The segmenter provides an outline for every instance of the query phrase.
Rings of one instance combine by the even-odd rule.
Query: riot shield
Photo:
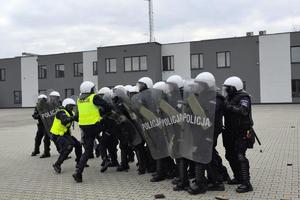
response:
[[[138,123],[137,118],[133,110],[132,111],[132,106],[131,101],[129,97],[125,91],[119,88],[115,88],[117,89],[114,89],[114,94],[119,98],[118,103],[119,105],[117,106],[121,107],[123,112],[121,114],[125,116],[126,119],[125,119],[124,123],[126,123],[126,127],[128,134],[128,141],[130,146],[137,146],[137,145],[142,143],[142,138],[140,134],[139,126],[137,126]]]
[[[212,157],[213,141],[214,128],[215,106],[216,91],[213,91],[207,88],[202,86],[198,83],[193,82],[186,82],[184,87],[183,104],[182,116],[183,124],[183,129],[181,141],[179,149],[181,156],[187,159],[200,163],[206,164],[210,162]]]
[[[161,125],[162,114],[159,108],[160,101],[163,97],[163,92],[159,90],[155,89],[148,89],[134,96],[134,106],[138,112],[138,116],[140,117],[143,136],[150,150],[151,154],[154,159],[158,159],[163,158],[170,156],[168,148],[168,144],[162,124]]]
[[[49,89],[47,93],[48,98],[47,101],[41,101],[37,103],[37,109],[41,118],[42,121],[47,134],[51,138],[52,136],[50,132],[55,115],[57,112],[60,105],[58,101],[54,101],[51,99],[49,97],[50,92],[54,90]]]
[[[166,83],[163,93],[164,93],[163,98],[160,99],[158,104],[161,114],[161,121],[163,129],[165,135],[169,153],[172,158],[177,158],[181,157],[179,150],[179,145],[181,136],[182,126],[181,116],[182,106],[182,99],[179,88],[176,84],[168,83]]]

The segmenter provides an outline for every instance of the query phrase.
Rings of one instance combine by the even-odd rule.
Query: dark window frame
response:
[[[47,79],[47,65],[38,65],[38,79]],[[45,69],[45,73],[43,74],[42,71],[43,71],[42,68],[45,67],[44,71]],[[45,75],[43,76],[41,75]]]
[[[77,63],[73,63],[73,76],[76,77],[83,77],[83,63],[81,62],[75,62]],[[82,73],[80,73],[78,69],[80,64],[81,64],[82,68]]]
[[[63,64],[55,64],[55,78],[64,78],[65,76],[65,65]],[[59,66],[64,66],[63,75],[64,76],[59,76],[58,69]]]
[[[65,90],[65,98],[67,98],[74,95],[75,93],[75,92],[74,88],[65,88],[64,92]],[[69,97],[68,95],[68,91],[71,91],[71,95]]]
[[[105,73],[117,73],[117,58],[105,58]],[[116,71],[111,71],[111,60],[116,60]],[[109,62],[109,66],[107,66],[107,60]],[[109,67],[109,71],[107,70]]]
[[[200,70],[204,69],[204,53],[193,53],[195,54],[191,54],[190,57],[190,69],[193,70]],[[192,56],[193,56],[196,55],[198,56],[198,68],[193,68],[192,65]],[[202,55],[202,64],[203,62],[202,68],[201,66],[201,62],[199,61],[201,61],[200,57],[201,57],[200,55]]]
[[[147,55],[141,55],[139,56],[131,56],[123,57],[124,65],[124,72],[139,72],[148,71],[148,59]],[[134,57],[138,57],[139,59],[139,70],[133,70],[133,59]],[[126,71],[126,64],[125,62],[126,58],[130,58],[131,60],[131,69],[130,71]],[[146,69],[141,70],[141,57],[145,57],[146,59]]]
[[[6,76],[7,72],[6,74],[6,68],[0,68],[0,77],[0,81],[6,81]],[[4,77],[2,78],[1,76],[2,72],[1,71],[4,71]]]
[[[38,89],[38,94],[46,94],[47,90],[45,89],[40,89],[39,91]]]
[[[98,61],[93,61],[93,75],[98,75]],[[95,67],[97,67],[95,68]],[[96,70],[95,70],[96,69]]]
[[[174,55],[170,55],[166,56],[162,56],[162,65],[163,71],[174,71],[175,69],[175,59]],[[164,58],[167,58],[167,65],[166,67],[168,68],[165,68],[164,63]],[[170,65],[170,69],[169,67]],[[173,59],[173,62],[172,61]],[[172,65],[173,64],[173,67]]]
[[[220,52],[216,52],[216,60],[217,68],[230,68],[231,67],[231,51],[218,51]],[[225,53],[225,66],[219,66],[218,58],[218,54],[220,53]],[[226,54],[229,53],[230,63],[228,66],[227,64],[227,58]]]
[[[292,98],[295,98],[300,97],[300,79],[292,79],[291,82],[292,94]],[[295,86],[295,90],[297,91],[294,91],[294,87],[292,86]]]
[[[294,45],[296,46],[291,46],[290,50],[290,54],[291,64],[300,64],[300,60],[299,62],[293,62],[292,57],[292,48],[296,48],[294,47],[300,48],[300,45]]]
[[[22,91],[18,91],[14,90],[13,92],[14,104],[22,104]],[[15,94],[19,93],[19,100],[17,101],[16,97],[18,96]]]

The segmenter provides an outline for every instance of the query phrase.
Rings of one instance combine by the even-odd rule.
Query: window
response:
[[[99,62],[95,61],[93,63],[93,75],[98,75],[98,63]]]
[[[293,80],[292,81],[292,97],[300,97],[300,79],[295,79]]]
[[[46,94],[46,90],[44,89],[40,89],[39,91],[38,89],[38,94]]]
[[[112,73],[116,72],[117,68],[116,70],[116,59],[114,58],[107,58],[106,60],[105,58],[106,64],[106,73]]]
[[[13,92],[14,98],[14,104],[21,104],[22,102],[22,95],[21,91],[15,91]]]
[[[72,88],[69,88],[65,89],[65,98],[72,97],[70,96],[74,95],[74,89]]]
[[[83,75],[83,64],[81,63],[75,63],[73,64],[74,70],[74,77],[82,77]]]
[[[203,67],[203,54],[192,54],[191,57],[191,69],[202,69]]]
[[[134,71],[146,71],[147,69],[147,57],[145,56],[137,56],[133,57],[125,57],[124,60],[124,68],[125,72]]]
[[[219,68],[226,67],[230,67],[230,52],[228,51],[224,52],[217,52],[217,67],[221,67]]]
[[[174,69],[174,56],[164,56],[162,57],[163,71],[173,71]]]
[[[5,68],[1,68],[0,71],[0,81],[6,81],[6,69]]]
[[[297,47],[291,47],[291,59],[292,63],[300,63],[300,46],[295,46]]]
[[[47,77],[47,66],[45,65],[42,65],[38,66],[38,78],[41,79],[46,79]]]
[[[65,69],[64,64],[56,64],[55,67],[55,77],[58,78],[63,78],[64,76],[64,67]]]

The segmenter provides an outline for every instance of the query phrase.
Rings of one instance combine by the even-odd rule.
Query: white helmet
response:
[[[139,79],[138,82],[138,83],[142,83],[146,85],[148,89],[153,88],[153,82],[151,78],[147,77],[143,77]]]
[[[179,89],[180,88],[184,86],[184,82],[181,76],[177,75],[173,75],[169,77],[166,82],[168,83],[172,83],[177,85]]]
[[[127,90],[125,91],[131,92],[133,90],[133,86],[131,85],[127,85],[123,87]]]
[[[48,95],[51,96],[60,97],[60,96],[59,92],[55,91],[53,91]]]
[[[164,91],[166,88],[166,83],[162,81],[158,81],[160,82],[156,82],[153,86],[154,89],[156,89]]]
[[[90,81],[85,81],[81,83],[80,87],[80,91],[82,94],[85,93],[92,93],[93,91],[94,86],[95,88],[95,84]]]
[[[213,87],[217,84],[215,84],[215,79],[212,73],[208,72],[203,72],[199,74],[198,74],[194,81],[197,82],[202,82],[207,84],[209,88]]]
[[[230,86],[235,87],[236,90],[239,91],[243,89],[243,84],[242,80],[238,77],[234,76],[227,78],[224,82],[223,86]]]
[[[69,98],[67,98],[63,100],[62,105],[64,107],[68,106],[66,105],[71,105],[75,106],[76,104],[76,103],[73,99]]]
[[[136,85],[132,87],[132,91],[129,92],[131,93],[138,93],[139,91],[138,87]]]
[[[44,99],[42,98],[47,99],[47,96],[44,94],[40,94],[38,97],[38,99]]]
[[[111,92],[110,88],[106,87],[102,87],[98,92],[98,94],[103,94],[103,95]]]

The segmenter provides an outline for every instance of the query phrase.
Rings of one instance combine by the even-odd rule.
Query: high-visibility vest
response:
[[[99,111],[99,108],[93,103],[93,99],[96,94],[91,94],[91,95],[84,99],[79,99],[77,100],[77,104],[79,115],[79,125],[93,125],[97,123],[98,122],[100,122],[101,118]]]
[[[71,122],[66,125],[64,125],[62,124],[60,119],[59,119],[55,116],[50,132],[55,135],[59,136],[63,136],[68,130],[70,127],[72,123]],[[62,112],[66,112],[65,113],[68,117],[72,116],[65,110],[63,109],[57,112],[59,112],[64,111]]]

